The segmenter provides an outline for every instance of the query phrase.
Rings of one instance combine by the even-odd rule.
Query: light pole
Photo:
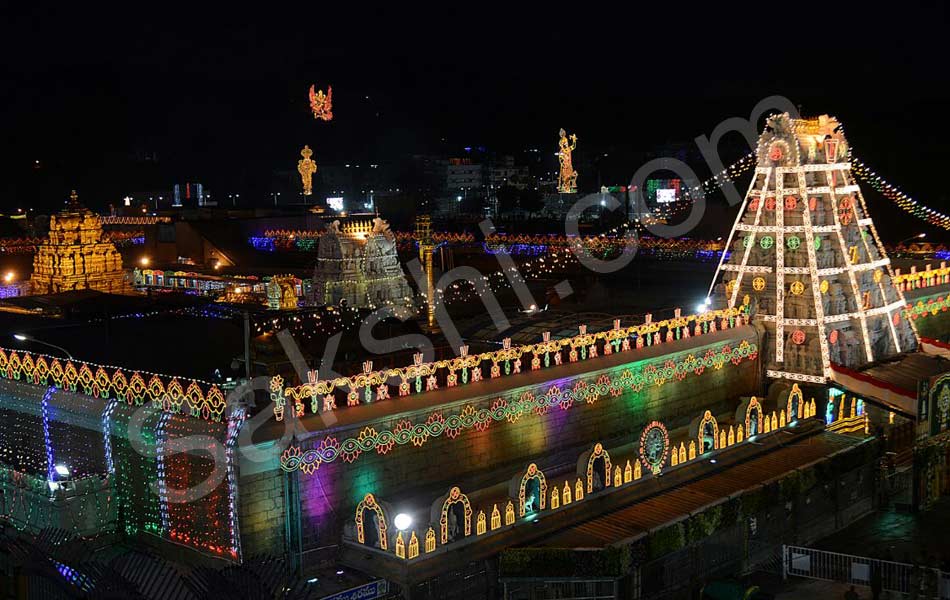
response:
[[[895,245],[899,246],[904,243],[911,240],[917,239],[921,239],[925,238],[927,234],[925,233],[920,233],[902,240]]]
[[[62,347],[57,345],[40,340],[28,335],[20,333],[15,333],[12,337],[21,342],[28,341],[47,346],[58,350],[64,353],[70,361],[74,359],[74,358],[69,351]]]

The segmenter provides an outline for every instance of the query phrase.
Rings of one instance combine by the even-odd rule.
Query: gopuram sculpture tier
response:
[[[49,238],[40,245],[35,256],[31,284],[33,294],[51,294],[74,290],[89,289],[112,293],[126,293],[129,288],[124,276],[121,256],[113,244],[103,234],[101,218],[88,209],[80,205],[74,190],[65,209],[50,218]]]
[[[825,115],[815,119],[793,119],[786,113],[769,118],[757,146],[757,169],[726,247],[731,255],[719,265],[713,295],[714,307],[747,305],[756,325],[763,331],[763,348],[767,377],[820,384],[832,376],[832,363],[853,368],[917,347],[918,340],[912,324],[901,316],[905,302],[901,291],[893,284],[891,264],[867,210],[865,199],[851,172],[848,145],[837,119]]]
[[[344,303],[352,307],[376,307],[388,304],[395,305],[411,305],[412,294],[398,259],[395,239],[387,222],[377,217],[371,221],[352,221],[341,225],[339,221],[333,221],[320,239],[312,287],[313,300],[316,304],[329,305]]]

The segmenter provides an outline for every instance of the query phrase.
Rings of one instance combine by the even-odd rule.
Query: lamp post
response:
[[[908,241],[917,239],[921,239],[925,238],[927,234],[925,233],[920,233],[902,240],[895,245],[899,246]]]
[[[62,347],[54,344],[43,341],[31,336],[21,333],[15,333],[12,337],[21,342],[28,341],[50,347],[58,350],[64,353],[70,361],[74,359],[74,358],[69,351]]]

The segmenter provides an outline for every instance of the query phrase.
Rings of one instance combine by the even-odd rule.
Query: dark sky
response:
[[[318,2],[256,3],[250,11],[233,2],[211,8],[195,1],[187,5],[124,3],[122,7],[92,8],[89,2],[5,10],[0,28],[0,104],[4,125],[0,203],[5,209],[21,205],[54,206],[75,186],[89,205],[100,207],[151,184],[200,179],[220,193],[267,180],[274,168],[292,168],[304,142],[315,148],[317,161],[387,160],[403,154],[481,145],[500,152],[536,147],[554,152],[559,127],[578,132],[580,150],[630,156],[709,133],[723,118],[748,116],[756,102],[768,95],[783,94],[810,114],[831,113],[843,120],[856,153],[909,192],[938,209],[946,206],[946,187],[932,176],[946,168],[948,153],[939,114],[947,108],[947,9],[940,4],[889,3],[884,14],[872,4],[760,2],[747,7],[717,2],[698,11],[683,3],[625,3],[627,9],[576,3],[576,13],[554,2],[533,6],[443,3],[428,7],[396,2],[381,10],[365,3]],[[328,124],[312,120],[305,95],[311,83],[334,85],[335,120]],[[160,174],[138,159],[153,152],[159,156]],[[628,178],[639,164],[612,164],[613,171]]]

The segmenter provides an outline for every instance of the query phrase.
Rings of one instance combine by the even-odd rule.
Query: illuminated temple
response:
[[[50,230],[48,239],[37,249],[31,281],[33,294],[53,294],[67,291],[88,289],[111,293],[120,293],[128,288],[122,267],[122,258],[112,242],[104,238],[101,217],[79,204],[77,195],[73,190],[66,208],[50,218]]]
[[[335,305],[343,303],[352,307],[372,307],[390,304],[408,304],[412,295],[397,255],[396,240],[387,222],[377,217],[371,221],[332,222],[320,240],[312,287],[315,304]]]
[[[427,358],[421,346],[324,365],[293,354],[251,384],[150,372],[129,362],[114,366],[29,352],[29,346],[0,347],[0,519],[36,536],[50,528],[97,543],[144,544],[169,561],[198,558],[248,574],[248,588],[271,579],[277,588],[245,597],[282,597],[290,589],[311,591],[307,597],[427,600],[486,598],[686,598],[710,580],[772,564],[790,539],[805,547],[863,518],[895,491],[881,483],[881,455],[907,456],[917,472],[896,482],[922,506],[950,493],[950,345],[936,341],[950,336],[950,267],[893,274],[852,174],[845,141],[833,119],[800,121],[774,116],[759,143],[757,170],[713,285],[716,304],[692,314],[678,308],[633,318],[572,313],[567,318],[531,315],[531,328],[507,330]],[[356,308],[403,303],[412,295],[388,223],[379,218],[331,222],[320,236],[310,303],[352,307],[324,312],[361,314]],[[37,255],[37,279],[45,289],[121,289],[121,263],[95,217],[74,203],[52,221],[50,238]],[[305,316],[297,304],[305,289],[295,273],[255,279],[143,270],[139,277],[217,293],[229,285],[267,306],[261,340]],[[420,218],[417,233],[424,259],[447,237]],[[74,555],[59,562],[92,580],[105,570]],[[491,310],[487,294],[472,298],[470,310]],[[218,339],[187,341],[212,347]],[[177,584],[180,570],[166,569]]]

